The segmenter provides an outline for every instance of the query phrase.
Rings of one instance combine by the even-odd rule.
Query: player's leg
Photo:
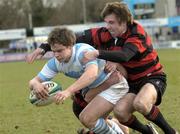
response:
[[[82,95],[80,94],[82,93],[77,93],[73,96],[72,97],[73,102],[72,106],[73,112],[78,119],[79,119],[79,116],[83,109],[86,107],[87,103],[84,99]],[[78,134],[96,134],[94,133],[88,129],[86,128],[79,128],[77,131]],[[127,127],[126,129],[122,126],[121,126],[125,132],[125,134],[129,134],[127,130]],[[107,114],[105,117],[106,119]]]
[[[79,118],[83,125],[90,129],[97,134],[105,133],[110,134],[116,134],[116,130],[115,132],[106,122],[102,117],[106,114],[112,111],[114,105],[106,100],[100,96],[96,96],[85,108],[80,115]]]
[[[72,100],[73,100],[72,106],[73,112],[78,119],[79,119],[79,115],[86,106],[87,104],[87,102],[86,102],[81,94],[82,93],[76,93],[76,94],[72,96]],[[94,134],[93,132],[86,128],[79,128],[77,131],[78,134]],[[129,134],[128,128],[126,128],[122,125],[119,125],[121,124],[116,122],[119,126],[123,130],[125,134]],[[113,121],[116,119],[112,119]],[[106,115],[105,118],[107,117]],[[110,120],[109,118],[108,120]]]
[[[87,103],[84,99],[82,95],[80,94],[82,93],[77,93],[75,94],[71,97],[73,102],[72,103],[72,109],[74,114],[78,119],[79,121],[79,116],[83,109],[86,107]],[[95,134],[92,132],[88,130],[90,129],[84,128],[79,128],[77,131],[78,134]]]
[[[111,86],[109,90],[105,91],[104,93],[100,93],[102,96],[107,93],[108,95],[105,96],[106,98],[111,99],[116,102],[118,101],[116,100],[118,100],[127,93],[128,89],[128,85],[126,80],[123,78],[122,77],[120,82],[115,84]],[[81,94],[77,93],[79,94],[75,94],[73,105],[73,111],[78,118],[79,113],[83,110],[84,106],[85,108],[86,103],[84,99]],[[118,125],[124,130],[125,130],[125,133],[128,134],[128,128],[122,125]],[[116,91],[115,92],[114,94],[114,91],[112,91],[111,92],[111,88]],[[111,94],[112,92],[114,96],[112,98]],[[110,96],[109,98],[107,97]],[[96,90],[98,90],[97,88]]]
[[[125,134],[129,134],[129,128],[127,126],[120,124],[118,120],[110,115],[111,116],[109,116],[106,118],[105,116],[104,120],[105,118],[107,123],[109,123],[110,127],[112,123],[113,125],[115,123],[116,127],[118,125],[119,129],[120,127],[121,129],[124,133]],[[95,134],[95,133],[86,128],[79,128],[77,131],[78,134]]]
[[[109,118],[109,116],[106,120],[107,122],[110,121],[111,122],[112,121],[116,123],[121,129],[124,133],[125,134],[129,134],[129,128],[127,126],[123,125],[120,123],[119,122],[116,118],[113,117]]]
[[[73,112],[75,116],[79,119],[79,115],[85,107],[87,105],[86,101],[85,101],[80,93],[75,94],[72,98],[73,101],[72,106]],[[110,121],[110,122],[112,121],[116,123],[122,130],[124,133],[125,134],[129,134],[129,130],[128,127],[125,126],[119,123],[117,119],[110,117],[112,118],[107,118],[106,121]],[[93,134],[93,132],[86,128],[79,128],[77,131],[78,134],[89,134],[87,133]],[[106,115],[105,118],[107,117]]]
[[[153,134],[151,130],[148,126],[143,124],[132,114],[135,110],[133,107],[133,102],[136,96],[136,95],[132,93],[129,93],[126,95],[120,100],[118,102],[114,108],[114,113],[115,117],[119,120],[119,122],[135,130],[144,134]]]
[[[102,117],[108,113],[111,112],[114,106],[117,102],[120,99],[128,92],[128,88],[126,88],[127,83],[123,82],[120,82],[120,83],[113,85],[108,89],[102,92],[93,99],[86,107],[82,112],[80,115],[80,119],[83,124],[87,127],[91,129],[96,133],[111,133],[109,134],[118,133],[123,133],[116,123],[112,122],[111,121],[111,125],[108,125]],[[121,86],[124,85],[126,86]]]
[[[137,95],[134,101],[134,105],[133,103],[135,109],[146,117],[146,119],[150,120],[151,121],[161,128],[164,132],[166,134],[175,134],[175,130],[171,127],[165,119],[160,111],[160,109],[154,104],[160,104],[162,95],[163,95],[166,86],[166,82],[161,79],[153,79],[151,78],[147,81],[150,83],[147,83],[142,87],[140,91]]]

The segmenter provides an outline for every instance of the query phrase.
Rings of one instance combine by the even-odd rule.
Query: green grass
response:
[[[42,67],[46,61],[37,61],[33,64],[28,64],[24,62],[20,62],[0,63],[0,134],[75,134],[77,128],[81,126],[79,122],[75,117],[71,109],[71,100],[67,99],[63,105],[57,105],[53,104],[45,107],[36,107],[29,103],[28,99],[29,93],[28,86],[28,82],[31,78],[35,76]],[[168,76],[168,86],[164,96],[163,101],[160,107],[162,112],[165,116],[169,122],[171,124],[180,131],[180,116],[177,115],[180,113],[180,70],[179,72],[180,64],[180,50],[176,50],[158,50],[160,60],[163,65]],[[58,75],[53,81],[60,82],[64,89],[74,81],[62,75]],[[144,121],[143,117],[138,114],[139,117]]]

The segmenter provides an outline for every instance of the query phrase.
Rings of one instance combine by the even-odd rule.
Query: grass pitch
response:
[[[71,99],[66,100],[63,105],[57,105],[53,104],[45,107],[36,107],[29,103],[28,99],[29,93],[28,86],[28,82],[31,78],[35,76],[44,65],[45,61],[37,61],[33,64],[28,64],[24,62],[20,62],[0,63],[0,134],[75,134],[78,127],[82,126],[81,125],[74,115],[71,109]],[[168,86],[163,99],[162,103],[160,107],[162,112],[171,125],[180,131],[180,116],[178,115],[180,112],[180,54],[180,50],[170,49],[164,50],[158,50],[160,60],[163,65],[168,76]],[[63,89],[64,89],[74,81],[62,75],[58,75],[54,80],[62,85]],[[145,121],[143,117],[137,114],[141,120]]]

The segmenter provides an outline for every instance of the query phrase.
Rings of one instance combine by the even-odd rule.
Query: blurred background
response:
[[[86,29],[94,27],[104,26],[103,20],[100,16],[100,13],[107,2],[120,1],[120,0],[66,0],[23,0],[0,0],[0,62],[3,62],[17,60],[23,60],[25,54],[29,53],[38,47],[40,43],[45,42],[49,33],[54,27],[58,27],[64,25],[76,32],[79,32]],[[180,0],[121,0],[127,3],[135,19],[141,23],[145,28],[152,38],[154,47],[158,49],[161,48],[180,48]]]
[[[46,62],[48,60],[38,60],[32,64],[24,63],[25,56],[30,53],[35,49],[43,42],[45,42],[50,31],[55,27],[66,26],[77,33],[89,28],[105,26],[101,17],[100,18],[100,13],[107,2],[119,1],[121,0],[0,0],[0,134],[75,134],[77,129],[82,126],[73,114],[71,106],[72,101],[69,98],[65,103],[65,105],[58,105],[53,104],[46,107],[34,107],[29,101],[29,94],[28,83],[30,79],[37,74]],[[151,36],[153,41],[153,45],[157,50],[165,71],[168,77],[168,86],[165,94],[163,98],[163,102],[160,107],[162,112],[170,124],[180,132],[180,116],[177,114],[180,113],[180,70],[179,72],[180,64],[180,38],[180,0],[124,0],[128,5],[135,19],[140,22]],[[70,79],[63,75],[59,75],[53,80],[62,85],[63,89],[66,89],[74,80]],[[137,113],[135,113],[145,124],[148,121],[142,116]],[[45,58],[52,56],[52,53],[47,53]],[[163,132],[158,128],[159,134],[163,134]],[[131,130],[130,130],[131,134],[138,134]]]

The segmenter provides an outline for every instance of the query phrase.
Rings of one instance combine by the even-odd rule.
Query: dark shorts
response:
[[[81,93],[77,93],[74,95],[72,107],[74,113],[77,118],[79,118],[79,115],[85,107],[86,107],[87,103],[84,99]]]
[[[162,97],[166,89],[167,84],[166,83],[166,75],[164,74],[155,74],[157,75],[152,75],[145,77],[144,77],[141,79],[135,82],[129,82],[129,88],[130,86],[129,93],[139,94],[138,93],[141,89],[146,83],[150,83],[154,85],[157,92],[157,99],[155,105],[159,105],[161,103]]]

